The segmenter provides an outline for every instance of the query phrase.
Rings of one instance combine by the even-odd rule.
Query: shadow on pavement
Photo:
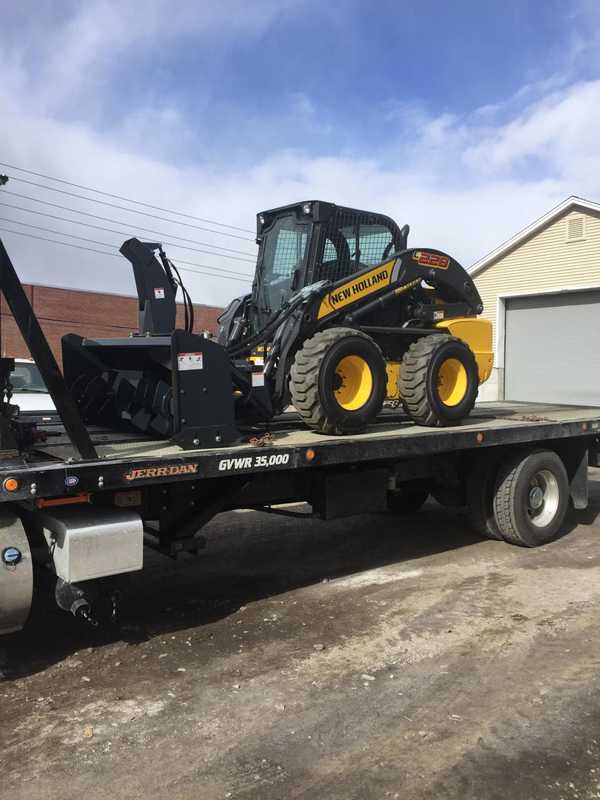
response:
[[[243,606],[299,588],[318,584],[325,580],[410,561],[473,545],[482,541],[470,529],[461,510],[443,508],[431,500],[420,512],[410,515],[373,514],[326,522],[268,515],[253,511],[228,512],[218,516],[205,527],[207,547],[199,557],[184,556],[177,562],[148,550],[144,570],[127,577],[123,585],[124,599],[120,625],[93,629],[57,609],[51,594],[53,587],[47,575],[48,593],[39,593],[26,631],[0,639],[0,673],[9,679],[38,672],[84,648],[122,641],[134,644],[183,629],[198,628],[228,617]],[[600,470],[592,470],[589,509],[568,514],[563,535],[570,533],[579,525],[592,526],[600,513]],[[504,543],[491,542],[483,547],[506,548]]]
[[[185,556],[177,562],[149,551],[143,571],[127,577],[123,585],[125,599],[119,625],[94,629],[56,608],[52,595],[53,584],[48,576],[40,576],[45,590],[39,593],[28,626],[23,632],[3,637],[0,643],[0,669],[8,679],[36,673],[82,649],[117,641],[126,641],[132,644],[179,630],[202,626],[227,617],[243,606],[258,600],[330,579],[472,545],[480,540],[469,528],[461,512],[447,510],[430,501],[419,513],[405,516],[367,515],[328,522],[274,516],[252,512],[229,512],[216,517],[206,528],[207,548],[199,557]]]

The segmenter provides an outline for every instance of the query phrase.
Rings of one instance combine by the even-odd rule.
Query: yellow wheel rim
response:
[[[444,361],[438,371],[438,380],[437,387],[440,400],[447,406],[456,406],[463,400],[467,392],[468,386],[468,374],[463,364],[458,359],[450,358]]]
[[[351,355],[341,359],[336,368],[336,380],[335,397],[337,402],[344,410],[355,411],[361,408],[368,402],[373,390],[373,374],[368,364],[361,356]]]

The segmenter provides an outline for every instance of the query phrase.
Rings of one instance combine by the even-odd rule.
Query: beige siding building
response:
[[[494,329],[495,365],[491,379],[480,389],[480,400],[499,399],[600,404],[600,241],[600,205],[577,197],[570,197],[475,264],[470,270],[484,303],[483,316],[491,321]]]

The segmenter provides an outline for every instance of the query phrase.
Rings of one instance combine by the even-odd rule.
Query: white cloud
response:
[[[524,168],[524,161],[534,159],[544,171],[552,173],[562,180],[574,180],[579,184],[583,183],[597,193],[597,179],[589,174],[591,168],[597,172],[600,161],[598,146],[600,139],[600,80],[584,83],[576,84],[537,101],[509,123],[494,131],[482,131],[481,139],[469,145],[464,152],[464,163],[488,176],[509,171],[513,172]]]
[[[218,42],[221,47],[239,38],[252,39],[258,37],[276,21],[306,4],[309,0],[228,0],[198,3],[194,0],[151,0],[142,4],[137,0],[121,0],[118,4],[108,0],[91,0],[85,3],[73,4],[71,12],[60,18],[55,4],[43,5],[24,20],[19,20],[18,35],[6,38],[0,63],[7,62],[18,75],[20,88],[28,93],[30,101],[40,108],[57,110],[71,104],[87,100],[91,91],[98,95],[113,87],[107,86],[107,78],[125,65],[135,65],[141,55],[151,52],[158,61],[162,53],[183,38],[197,46],[211,47]]]

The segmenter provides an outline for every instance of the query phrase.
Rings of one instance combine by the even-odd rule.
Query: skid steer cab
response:
[[[465,269],[452,257],[431,247],[408,248],[409,225],[401,228],[387,216],[312,200],[257,214],[258,261],[251,294],[233,301],[220,318],[219,342],[228,349],[238,374],[237,417],[251,421],[279,413],[291,403],[311,429],[328,434],[359,433],[378,416],[386,400],[400,403],[413,422],[429,426],[454,425],[471,412],[481,383],[488,379],[493,365],[491,323],[476,317],[484,310],[478,291]],[[251,381],[239,380],[253,363]],[[255,365],[264,365],[257,381]]]

